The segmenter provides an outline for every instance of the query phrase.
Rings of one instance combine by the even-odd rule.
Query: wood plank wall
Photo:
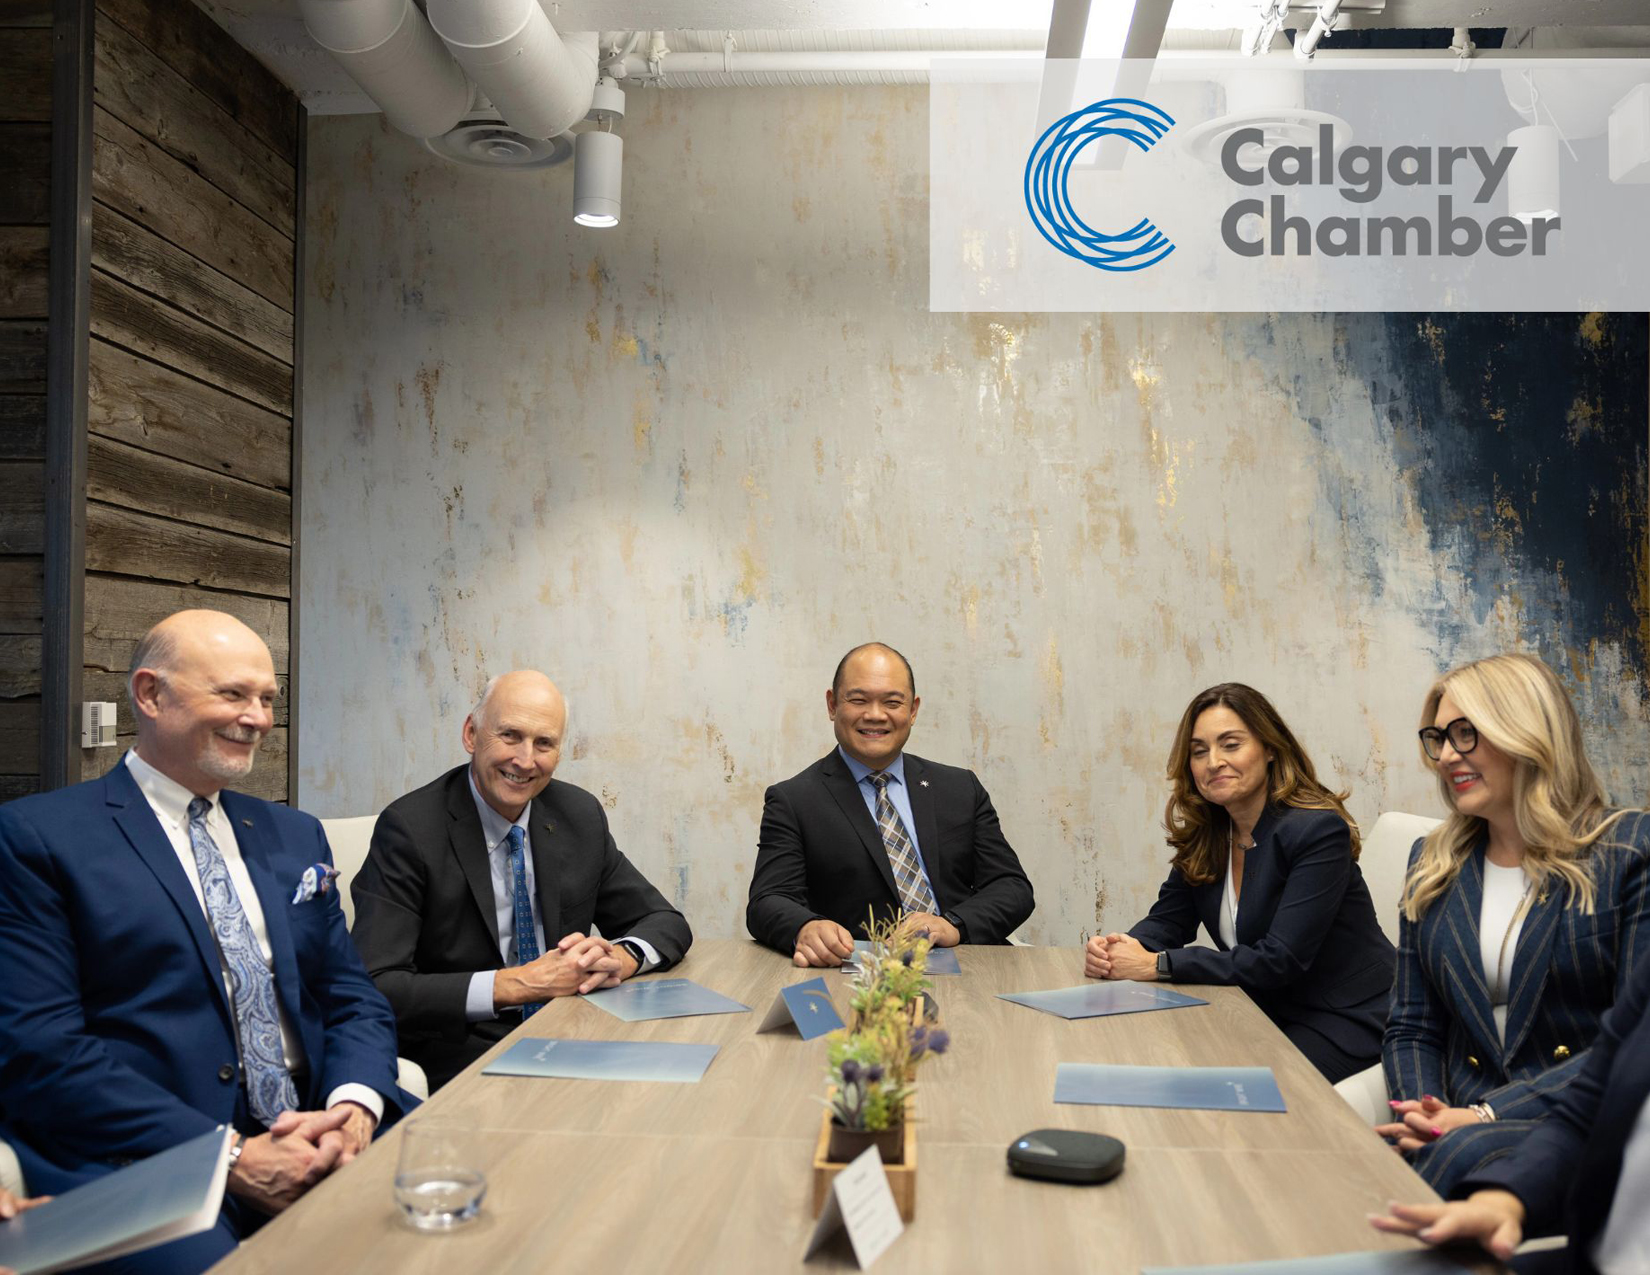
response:
[[[123,682],[136,641],[155,620],[181,607],[208,606],[240,616],[268,641],[283,685],[287,682],[292,569],[293,311],[299,108],[295,97],[190,0],[97,0],[95,26],[92,247],[87,470],[84,697],[118,702],[120,743],[130,744],[134,728]],[[277,801],[287,796],[287,708],[284,700],[246,790]],[[118,760],[123,748],[83,751],[83,775],[101,774]]]
[[[0,172],[5,175],[0,184],[0,801],[37,790],[40,770],[40,713],[42,654],[42,590],[51,108],[51,0],[9,0],[0,7]]]

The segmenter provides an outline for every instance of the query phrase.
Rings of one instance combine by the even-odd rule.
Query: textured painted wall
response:
[[[1509,645],[1554,657],[1579,694],[1599,763],[1616,794],[1642,801],[1650,719],[1645,690],[1647,327],[1644,317],[929,316],[926,300],[926,96],[922,90],[637,92],[626,125],[625,222],[606,233],[571,226],[569,171],[502,176],[450,167],[367,116],[312,123],[303,477],[301,802],[321,815],[369,812],[460,760],[459,725],[486,675],[520,665],[545,668],[571,697],[571,750],[559,774],[602,795],[621,844],[707,934],[739,934],[763,791],[831,746],[822,693],[843,649],[876,636],[912,657],[923,701],[913,750],[978,769],[1038,890],[1030,939],[1058,943],[1136,919],[1162,879],[1162,762],[1185,700],[1218,679],[1250,680],[1274,697],[1362,821],[1389,807],[1432,812],[1438,800],[1411,744],[1421,695],[1440,667]]]

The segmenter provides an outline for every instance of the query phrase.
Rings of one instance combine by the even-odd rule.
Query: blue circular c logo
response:
[[[1067,189],[1068,170],[1079,153],[1094,140],[1107,136],[1120,136],[1147,152],[1176,122],[1157,107],[1137,99],[1117,98],[1095,102],[1058,120],[1041,135],[1028,160],[1024,179],[1026,207],[1042,236],[1061,252],[1104,271],[1138,271],[1154,264],[1173,252],[1174,244],[1145,217],[1122,233],[1108,234],[1091,229],[1072,208]]]

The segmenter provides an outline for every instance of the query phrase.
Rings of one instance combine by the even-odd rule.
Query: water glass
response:
[[[450,1231],[477,1217],[486,1189],[476,1132],[463,1126],[434,1124],[426,1120],[412,1120],[403,1125],[402,1140],[394,1187],[395,1198],[412,1227],[427,1231]]]

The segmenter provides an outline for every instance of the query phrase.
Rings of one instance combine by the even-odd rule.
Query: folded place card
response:
[[[1281,1113],[1287,1109],[1270,1068],[1168,1067],[1063,1063],[1058,1065],[1054,1099],[1055,1103]]]
[[[903,1232],[903,1224],[877,1148],[873,1145],[846,1166],[832,1181],[831,1189],[804,1254],[804,1261],[813,1256],[831,1235],[845,1228],[857,1263],[862,1270],[870,1267]]]
[[[547,1039],[521,1039],[484,1068],[483,1074],[595,1080],[698,1083],[719,1049],[715,1044]]]
[[[202,1232],[216,1224],[227,1176],[226,1163],[234,1130],[224,1127],[197,1137],[69,1191],[6,1222],[0,1222],[0,1265],[24,1275],[33,1275],[105,1261]]]
[[[1106,982],[1048,991],[999,994],[999,998],[1068,1019],[1074,1019],[1206,1005],[1207,1001],[1155,985],[1130,982]]]
[[[630,1022],[680,1017],[748,1012],[751,1008],[684,978],[640,978],[626,981],[617,987],[588,994],[582,999],[623,1020]]]
[[[833,1004],[824,977],[816,977],[803,982],[782,988],[757,1030],[763,1032],[793,1024],[804,1040],[811,1040],[832,1030],[843,1027],[844,1023]]]
[[[1407,1251],[1361,1252],[1295,1259],[1198,1266],[1142,1268],[1141,1275],[1443,1275],[1464,1270],[1462,1263],[1439,1251],[1418,1249]]]
[[[932,947],[929,951],[925,968],[926,973],[932,975],[957,975],[961,973],[960,962],[955,948]],[[855,953],[841,967],[844,972],[853,972],[857,967],[859,954],[870,950],[872,945],[868,940],[857,940],[855,944]]]

